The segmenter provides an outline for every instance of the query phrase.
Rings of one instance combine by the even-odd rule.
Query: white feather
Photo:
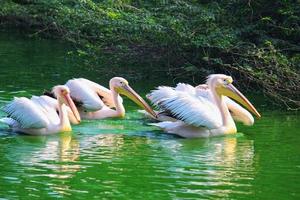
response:
[[[157,106],[163,110],[167,110],[173,114],[177,119],[181,120],[187,124],[192,125],[198,127],[206,127],[209,129],[213,129],[222,126],[222,120],[220,112],[216,105],[210,101],[207,97],[203,96],[196,96],[195,88],[193,93],[190,92],[192,86],[188,86],[187,84],[184,84],[185,91],[181,84],[180,89],[176,89],[169,87],[161,86],[156,90],[152,91],[150,95],[152,103]],[[190,88],[187,91],[186,88]]]
[[[103,102],[110,108],[115,107],[115,102],[114,104],[113,96],[111,90],[107,88],[100,85],[99,84],[84,78],[80,78],[76,79],[78,80],[82,83],[84,83],[86,87],[88,87],[92,90],[98,95],[102,97]],[[121,97],[119,95],[119,100],[122,104],[123,101]]]
[[[167,131],[174,129],[178,128],[178,127],[186,125],[181,121],[172,122],[170,121],[162,121],[164,122],[153,123],[149,123],[149,125],[155,126],[160,128],[162,129],[169,130]]]
[[[183,137],[195,138],[202,137],[207,137],[211,136],[211,134],[209,130],[205,128],[201,127],[197,127],[190,125],[187,124],[181,121],[169,122],[171,121],[163,121],[165,122],[154,123],[148,124],[151,125],[156,126],[162,129],[168,133],[177,135]],[[201,134],[198,133],[201,131]]]
[[[182,83],[178,83],[175,88],[176,91],[180,91],[189,93],[191,95],[195,95],[196,93],[196,89],[192,86],[188,84]]]
[[[39,95],[39,99],[41,99],[44,103],[52,108],[58,109],[58,103],[57,99],[55,99],[51,97],[44,95],[40,96]]]
[[[31,98],[32,102],[36,104],[39,108],[45,115],[51,123],[52,124],[58,124],[60,123],[60,119],[58,114],[57,111],[58,106],[58,102],[57,100],[47,96],[42,95],[44,96],[34,96]]]
[[[22,97],[20,98],[16,98],[10,103],[3,107],[2,110],[8,114],[10,118],[14,119],[15,120],[20,124],[20,128],[45,128],[49,124],[49,120],[48,120],[46,115],[30,100],[28,98]]]
[[[1,122],[8,125],[10,127],[19,127],[20,125],[17,121],[13,119],[8,117],[3,117],[5,118],[1,118],[0,121]]]
[[[73,99],[82,103],[84,104],[82,106],[85,110],[90,111],[97,111],[103,108],[104,104],[99,97],[93,88],[88,84],[80,79],[71,79],[73,80],[69,80],[66,84],[70,90],[70,94],[72,98]]]

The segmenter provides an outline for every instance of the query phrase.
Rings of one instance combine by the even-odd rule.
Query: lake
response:
[[[46,136],[31,136],[11,133],[4,124],[0,124],[0,199],[54,199],[58,198],[81,199],[267,199],[300,199],[300,117],[296,113],[277,110],[256,99],[254,94],[248,97],[263,115],[251,128],[238,123],[238,133],[230,136],[202,139],[184,139],[165,134],[156,128],[147,125],[148,121],[137,112],[138,107],[124,97],[127,114],[125,119],[112,119],[93,121],[84,120],[80,125],[73,126],[73,132]],[[0,107],[17,96],[26,96],[37,95],[57,84],[63,84],[69,79],[75,77],[84,77],[107,86],[112,73],[116,76],[118,72],[102,73],[106,70],[111,71],[112,67],[103,65],[102,70],[90,69],[80,65],[73,57],[67,56],[72,47],[61,41],[24,37],[22,33],[0,32]],[[144,97],[147,92],[159,85],[174,85],[172,79],[153,75],[144,80],[123,71],[122,76],[128,79],[131,86]],[[144,74],[152,71],[146,66],[138,68]],[[132,71],[131,66],[121,66]],[[120,65],[113,68],[122,71]],[[1,111],[0,116],[6,115]]]

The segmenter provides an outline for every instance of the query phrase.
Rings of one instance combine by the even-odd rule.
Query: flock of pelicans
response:
[[[160,86],[146,96],[159,111],[154,111],[129,85],[127,81],[123,78],[117,77],[112,78],[109,83],[109,89],[89,80],[83,78],[73,79],[69,80],[65,85],[60,85],[53,87],[52,91],[40,96],[34,96],[30,99],[23,97],[16,98],[11,102],[1,109],[8,115],[0,120],[0,121],[8,125],[13,131],[34,135],[44,135],[67,131],[71,131],[71,124],[79,124],[82,119],[100,119],[118,117],[125,117],[125,110],[120,95],[125,95],[137,104],[144,109],[144,114],[157,122],[149,124],[159,127],[168,133],[178,135],[182,137],[205,137],[236,133],[237,131],[234,120],[243,122],[246,125],[251,125],[255,122],[248,110],[260,119],[260,114],[244,95],[240,92],[232,85],[233,79],[229,76],[221,74],[215,74],[208,76],[206,83],[196,87],[186,84],[180,83],[175,87]],[[235,102],[241,103],[241,106]]]

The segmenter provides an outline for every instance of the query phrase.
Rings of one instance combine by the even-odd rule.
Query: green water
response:
[[[125,119],[120,119],[96,121],[85,121],[81,124],[73,127],[73,132],[42,137],[21,135],[10,133],[4,125],[0,124],[0,199],[54,199],[58,198],[81,199],[300,199],[300,120],[297,114],[277,111],[270,112],[263,103],[254,103],[260,110],[263,117],[253,127],[248,127],[238,124],[239,134],[231,136],[205,139],[183,139],[164,134],[160,131],[147,125],[141,114],[135,112],[138,108],[132,103],[125,99],[127,114]],[[107,85],[110,76],[94,70],[89,70],[80,66],[72,59],[64,55],[73,48],[60,41],[26,38],[19,34],[0,33],[0,107],[16,96],[28,96],[41,93],[44,88],[49,88],[56,84],[62,84],[67,80],[73,77],[84,77]],[[130,76],[129,81],[134,89],[143,95],[153,87],[164,84],[172,84],[172,81],[164,78],[151,78],[140,80]],[[141,68],[145,73],[149,73],[147,68]]]

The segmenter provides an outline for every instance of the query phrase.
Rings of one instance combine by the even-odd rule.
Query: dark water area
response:
[[[230,136],[202,139],[184,139],[165,134],[156,128],[147,125],[148,121],[137,111],[138,107],[124,97],[127,114],[125,119],[111,119],[91,121],[87,120],[74,127],[72,132],[46,136],[30,136],[11,133],[4,124],[0,124],[0,199],[54,199],[58,198],[81,199],[300,199],[300,118],[297,113],[274,110],[255,95],[247,95],[262,114],[262,118],[250,127],[238,124],[238,133]],[[25,37],[22,33],[0,32],[0,107],[17,96],[26,96],[37,95],[57,84],[63,84],[69,79],[75,77],[84,77],[106,86],[112,74],[118,74],[118,72],[111,72],[113,68],[103,65],[110,73],[102,74],[106,70],[88,69],[66,54],[74,48],[63,41]],[[134,89],[143,96],[158,85],[174,85],[173,80],[163,76],[149,75],[149,78],[140,79],[129,73],[121,72]],[[141,73],[150,73],[152,70],[145,66],[140,66]],[[130,71],[134,69],[129,66],[123,66]],[[6,115],[1,112],[1,117]]]

